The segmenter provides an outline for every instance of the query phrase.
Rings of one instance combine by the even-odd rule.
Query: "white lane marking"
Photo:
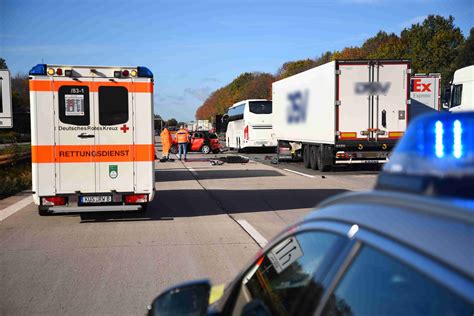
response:
[[[245,220],[241,219],[237,219],[236,222],[253,238],[261,248],[265,247],[265,246],[268,242],[254,227]]]
[[[32,196],[29,196],[19,201],[14,204],[9,206],[2,210],[0,210],[0,221],[2,221],[13,214],[22,209],[34,201]]]
[[[187,168],[196,178],[197,176],[197,172],[192,168]]]
[[[315,178],[315,176],[306,174],[296,171],[288,169],[283,169],[283,170],[296,174],[310,178]]]

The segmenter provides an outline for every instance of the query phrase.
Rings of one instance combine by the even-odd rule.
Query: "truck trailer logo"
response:
[[[354,86],[354,92],[359,95],[379,95],[381,94],[386,95],[390,89],[391,83],[389,82],[356,82]]]
[[[287,97],[290,103],[287,109],[287,121],[289,124],[298,123],[304,123],[306,120],[307,109],[308,95],[308,90],[303,93],[300,91],[288,94]]]
[[[430,85],[431,87],[431,83],[424,83],[420,82],[423,80],[419,79],[414,79],[412,82],[412,92],[431,92]]]

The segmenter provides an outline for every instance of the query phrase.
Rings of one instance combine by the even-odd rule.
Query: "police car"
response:
[[[420,117],[413,122],[378,179],[375,190],[371,192],[346,194],[326,200],[301,222],[285,230],[257,255],[249,265],[223,290],[219,291],[207,281],[197,281],[172,288],[158,296],[149,307],[149,315],[206,315],[474,315],[474,112],[459,114],[437,114]]]

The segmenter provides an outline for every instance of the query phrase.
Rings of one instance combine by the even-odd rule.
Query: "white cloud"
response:
[[[203,81],[208,82],[219,82],[221,81],[217,78],[213,77],[206,77],[208,78],[204,78]]]
[[[209,87],[205,87],[201,88],[197,88],[195,89],[191,88],[187,88],[183,91],[186,93],[192,96],[201,101],[204,101],[208,97],[211,92],[211,88]]]
[[[413,24],[417,24],[423,22],[427,17],[427,15],[423,15],[421,16],[417,16],[405,21],[401,22],[399,25],[400,27],[405,28],[411,27]]]

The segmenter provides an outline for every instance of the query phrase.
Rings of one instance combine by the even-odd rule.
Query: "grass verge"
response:
[[[24,190],[31,188],[31,161],[27,161],[16,163],[12,165],[5,166],[0,166],[0,199],[3,199],[7,197],[15,194]]]

